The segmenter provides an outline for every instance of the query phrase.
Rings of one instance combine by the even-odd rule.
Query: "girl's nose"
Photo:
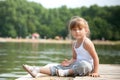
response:
[[[76,30],[76,32],[80,32],[80,30]]]

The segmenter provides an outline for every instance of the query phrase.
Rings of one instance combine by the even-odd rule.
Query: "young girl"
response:
[[[28,72],[34,77],[38,77],[40,72],[41,73],[42,73],[54,76],[54,75],[61,76],[71,76],[69,75],[75,76],[77,75],[82,76],[89,75],[93,77],[97,77],[99,76],[98,72],[99,62],[98,56],[96,52],[95,48],[92,42],[88,37],[90,33],[89,27],[87,21],[84,19],[80,17],[76,16],[74,17],[70,20],[69,27],[70,32],[72,36],[76,41],[73,42],[72,47],[72,51],[73,55],[71,59],[69,60],[67,60],[67,59],[63,61],[60,65],[48,67],[49,68],[32,67],[34,66],[23,65],[23,68]]]

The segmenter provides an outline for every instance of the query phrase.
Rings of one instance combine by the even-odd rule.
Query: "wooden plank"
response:
[[[110,64],[100,64],[99,70],[100,74],[100,75],[101,76],[96,78],[87,76],[79,77],[81,76],[71,77],[63,77],[51,76],[43,75],[42,73],[43,76],[39,78],[33,78],[29,75],[26,75],[20,78],[16,79],[17,80],[120,80],[120,65]]]
[[[78,76],[73,79],[76,80],[120,80],[120,65],[106,64],[100,64],[100,65],[99,69],[100,75],[101,76],[96,78],[87,76],[83,77],[78,77]]]

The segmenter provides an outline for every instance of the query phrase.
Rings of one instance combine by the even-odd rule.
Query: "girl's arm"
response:
[[[75,62],[77,57],[75,56],[77,56],[75,51],[73,47],[72,48],[72,58],[69,60],[71,64],[72,63]]]
[[[84,43],[84,45],[85,49],[89,52],[93,59],[94,63],[94,67],[93,71],[90,75],[93,77],[98,77],[99,76],[98,72],[99,66],[99,59],[96,51],[94,45],[91,40],[87,39],[86,39]]]
[[[68,66],[74,62],[76,61],[76,54],[72,43],[72,58],[70,60],[66,59],[60,64],[63,66]]]

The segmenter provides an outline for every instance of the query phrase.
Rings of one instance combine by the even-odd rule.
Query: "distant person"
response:
[[[74,42],[73,40],[72,47],[72,51],[73,55],[71,59],[69,60],[65,59],[61,64],[55,66],[47,67],[49,68],[41,67],[43,68],[37,67],[35,67],[27,65],[23,65],[23,68],[28,72],[34,77],[38,77],[40,72],[41,73],[47,74],[53,76],[78,76],[76,75],[83,76],[88,75],[94,77],[99,77],[98,69],[99,67],[99,59],[95,49],[94,45],[90,39],[88,37],[90,33],[89,27],[87,21],[84,19],[80,17],[76,16],[74,17],[72,17],[71,21],[70,19],[69,28],[70,32],[72,36],[75,40]]]

